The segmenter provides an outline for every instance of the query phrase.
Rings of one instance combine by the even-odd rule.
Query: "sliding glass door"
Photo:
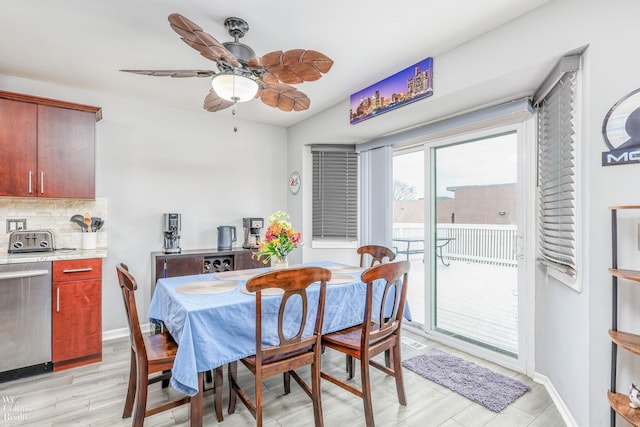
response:
[[[431,147],[431,189],[430,206],[432,210],[431,246],[433,250],[431,288],[431,325],[434,330],[515,357],[518,353],[518,264],[517,255],[518,217],[518,133],[512,132]]]
[[[396,151],[393,164],[394,190],[393,219],[393,242],[398,258],[411,260],[412,266],[408,299],[414,324],[420,324],[429,333],[497,354],[498,358],[519,359],[521,355],[521,337],[525,328],[520,325],[522,273],[523,256],[522,221],[522,186],[519,180],[520,148],[522,137],[515,127],[492,132],[479,133],[471,137],[445,140],[423,145],[412,150]]]

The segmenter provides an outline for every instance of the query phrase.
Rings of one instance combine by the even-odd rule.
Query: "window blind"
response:
[[[357,185],[358,167],[357,156],[353,146],[311,146],[313,162],[312,209],[313,239],[353,240],[357,239]]]
[[[576,95],[577,69],[563,73],[557,82],[538,103],[538,200],[539,262],[575,277],[577,272],[576,261]]]

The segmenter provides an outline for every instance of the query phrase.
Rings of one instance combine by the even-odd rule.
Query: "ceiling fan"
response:
[[[215,62],[218,70],[119,70],[125,72],[153,76],[186,77],[212,77],[212,87],[204,101],[204,109],[213,112],[220,111],[236,103],[258,98],[265,104],[283,111],[302,111],[309,108],[310,102],[308,96],[290,85],[317,80],[329,71],[333,64],[332,60],[323,54],[314,50],[294,49],[286,51],[276,51],[257,57],[253,49],[239,41],[249,29],[247,22],[240,18],[232,17],[226,19],[224,25],[234,41],[221,43],[206,32],[200,27],[180,14],[173,13],[168,18],[172,29],[179,35],[185,43],[199,52],[202,56]]]

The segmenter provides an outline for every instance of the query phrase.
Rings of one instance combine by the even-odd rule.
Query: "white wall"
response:
[[[608,425],[609,411],[606,394],[609,382],[610,344],[607,331],[610,326],[610,278],[607,271],[611,261],[609,206],[619,204],[640,204],[640,192],[635,184],[640,172],[640,164],[606,168],[600,167],[600,153],[607,150],[601,134],[602,121],[609,108],[626,94],[640,87],[640,60],[635,48],[640,32],[637,22],[640,11],[640,4],[633,0],[554,0],[545,6],[450,51],[434,57],[434,96],[354,126],[348,125],[348,93],[344,102],[289,129],[289,169],[298,169],[307,177],[311,174],[304,167],[309,164],[300,146],[316,142],[351,142],[363,140],[507,99],[531,94],[564,53],[589,44],[585,66],[584,127],[581,142],[584,155],[582,163],[585,200],[582,207],[584,226],[581,238],[585,249],[582,279],[583,292],[578,293],[538,272],[535,285],[535,370],[549,378],[579,426]],[[640,326],[640,316],[630,312],[640,304],[638,289],[623,289],[626,311],[622,317],[631,327]],[[310,197],[289,198],[289,209],[305,217],[304,233],[310,233]],[[630,379],[638,379],[638,361],[624,354],[619,389],[624,391]],[[625,243],[631,254],[626,257],[630,267],[638,268],[637,241]],[[629,220],[622,233],[634,235],[638,221]],[[304,249],[304,260],[323,257],[308,247]],[[416,60],[429,56],[431,52],[420,52]],[[362,81],[362,88],[375,83]],[[412,64],[397,64],[399,69]]]
[[[142,322],[148,309],[150,272],[150,252],[163,250],[161,219],[164,212],[182,212],[181,248],[186,249],[217,248],[217,225],[235,225],[238,233],[237,247],[242,245],[242,217],[267,217],[276,210],[287,208],[287,170],[286,131],[281,128],[220,118],[213,113],[172,109],[114,97],[98,92],[82,91],[35,81],[0,75],[0,89],[103,107],[103,120],[97,123],[96,150],[96,196],[108,199],[108,231],[109,253],[103,268],[103,331],[126,328],[123,304],[115,273],[115,264],[126,262],[139,282],[138,303]]]

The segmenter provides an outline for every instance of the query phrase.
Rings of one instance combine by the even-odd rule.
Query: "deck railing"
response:
[[[517,265],[516,252],[516,225],[461,224],[437,224],[437,238],[448,237],[453,239],[446,246],[442,248],[444,256],[452,260],[498,265],[513,266]],[[422,224],[410,223],[393,223],[393,237],[415,237],[424,235],[424,228]]]

